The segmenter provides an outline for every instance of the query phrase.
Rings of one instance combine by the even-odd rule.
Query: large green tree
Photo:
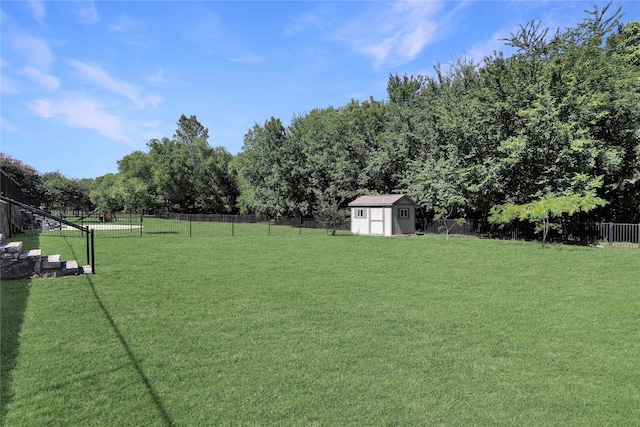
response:
[[[58,172],[47,172],[41,176],[38,189],[41,199],[41,203],[49,209],[76,210],[89,210],[93,209],[93,205],[90,199],[90,188],[93,180],[85,179],[87,180],[70,179]]]
[[[33,204],[39,203],[40,198],[39,189],[40,179],[41,177],[37,170],[31,166],[26,164],[20,160],[0,151],[0,169],[9,177],[15,181],[20,187],[24,197]]]
[[[90,195],[90,199],[94,206],[101,211],[101,216],[108,212],[116,212],[122,210],[124,207],[124,202],[122,198],[121,193],[118,189],[120,178],[117,174],[106,174],[95,179],[91,188]]]
[[[145,184],[159,206],[183,212],[197,212],[218,213],[233,212],[239,192],[236,178],[231,167],[233,156],[223,147],[211,147],[208,142],[208,130],[197,121],[196,116],[187,117],[182,115],[173,139],[165,138],[152,140],[148,143],[149,153],[137,153],[124,158],[120,164],[121,171],[129,176],[141,179]]]
[[[241,213],[259,213],[274,216],[287,214],[291,209],[291,190],[286,182],[294,181],[297,177],[285,170],[286,161],[284,157],[286,153],[285,145],[287,140],[286,131],[280,119],[272,117],[262,125],[256,124],[245,135],[243,149],[236,159],[235,166],[238,173],[241,194],[238,200]]]

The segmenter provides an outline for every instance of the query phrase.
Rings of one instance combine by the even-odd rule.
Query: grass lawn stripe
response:
[[[411,238],[318,235],[223,238],[98,239],[96,249],[99,275],[31,282],[6,414],[6,425],[629,425],[640,418],[640,318],[640,284],[637,279],[638,251],[555,246],[543,251],[536,244],[471,239]],[[47,254],[61,246],[60,238],[40,237],[40,245]],[[67,252],[76,252],[74,239],[68,238]]]

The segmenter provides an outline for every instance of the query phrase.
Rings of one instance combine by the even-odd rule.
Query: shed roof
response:
[[[414,205],[416,204],[412,199],[407,196],[403,194],[386,194],[382,195],[370,195],[360,196],[353,201],[347,205],[351,207],[358,206],[391,206],[396,204],[403,199],[407,203]]]

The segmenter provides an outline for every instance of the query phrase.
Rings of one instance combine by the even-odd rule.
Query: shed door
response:
[[[370,208],[370,234],[377,234],[381,235],[384,234],[384,208]]]

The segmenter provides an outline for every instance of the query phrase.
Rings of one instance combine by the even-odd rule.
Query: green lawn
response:
[[[288,236],[194,238],[166,237],[162,238],[96,239],[96,276],[2,282],[3,392],[2,412],[6,426],[73,425],[145,426],[256,425],[395,425],[399,426],[636,425],[640,419],[640,251],[557,246],[541,251],[539,244],[439,237],[387,238],[293,234]],[[84,257],[84,239],[43,237],[38,242],[44,253],[62,252],[63,258]]]

